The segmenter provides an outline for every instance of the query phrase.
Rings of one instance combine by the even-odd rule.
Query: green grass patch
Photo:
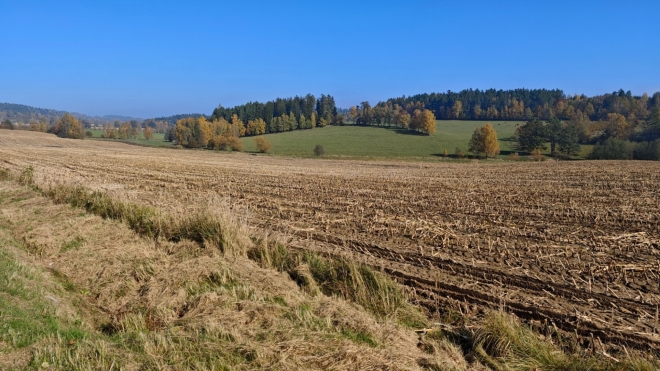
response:
[[[56,312],[59,300],[50,295],[46,295],[41,289],[43,280],[39,273],[22,265],[11,252],[10,247],[21,246],[18,242],[3,236],[0,239],[0,342],[4,342],[14,349],[21,349],[32,345],[48,337],[55,336],[70,341],[82,340],[88,336],[86,331],[74,324],[70,324],[58,317]]]
[[[312,157],[314,148],[317,144],[323,146],[326,157],[344,156],[351,157],[390,157],[394,158],[417,157],[437,158],[442,156],[445,148],[451,156],[458,146],[467,153],[468,143],[475,129],[486,123],[481,121],[452,121],[437,121],[437,132],[429,136],[402,129],[382,127],[344,126],[335,126],[264,135],[272,144],[271,153],[276,155]],[[500,144],[503,150],[508,149],[508,144],[501,139],[513,136],[516,126],[519,122],[510,121],[506,122],[492,122],[500,140]],[[257,152],[253,137],[242,138],[247,152]]]
[[[319,157],[314,155],[315,145],[321,145],[324,149],[324,157],[389,158],[401,158],[436,159],[442,157],[446,148],[449,157],[453,158],[457,147],[467,154],[470,140],[475,129],[485,124],[484,121],[438,120],[436,133],[429,136],[407,130],[389,127],[356,126],[352,125],[319,128],[263,135],[272,145],[270,153],[274,155],[305,157]],[[501,153],[498,157],[505,158],[516,151],[516,143],[513,139],[517,125],[523,125],[523,121],[491,121],[498,135]],[[242,137],[246,152],[258,152],[253,137]],[[580,155],[574,158],[584,159],[591,150],[592,145],[583,145]],[[550,155],[549,144],[548,148],[543,154]]]
[[[76,238],[70,241],[63,244],[62,245],[59,252],[63,253],[69,250],[79,248],[84,243],[84,239],[80,237],[76,237]]]
[[[354,342],[360,344],[358,343],[366,344],[371,347],[375,347],[378,345],[371,335],[349,329],[344,328],[341,333],[344,337]]]
[[[154,133],[151,140],[146,140],[141,132],[137,139],[106,139],[101,137],[105,130],[99,129],[94,129],[92,130],[88,130],[92,132],[93,136],[89,139],[115,141],[134,144],[146,146],[157,147],[172,147],[172,143],[165,140],[165,133]]]

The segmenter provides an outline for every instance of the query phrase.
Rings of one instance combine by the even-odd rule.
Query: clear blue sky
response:
[[[567,93],[602,94],[623,88],[637,94],[660,91],[660,1],[381,1],[229,1],[0,1],[0,101],[79,112],[92,115],[119,114],[145,118],[164,115],[198,112],[208,114],[220,103],[226,106],[310,93],[333,95],[341,108],[367,100],[375,102],[402,95],[469,88],[561,88]]]

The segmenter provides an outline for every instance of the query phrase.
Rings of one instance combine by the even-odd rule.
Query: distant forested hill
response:
[[[14,122],[42,122],[49,123],[56,120],[65,114],[65,112],[56,110],[39,108],[18,104],[5,103],[0,103],[0,120],[8,119]]]
[[[203,117],[207,118],[207,116],[203,114],[193,113],[191,114],[181,114],[164,117],[159,117],[146,120],[150,122],[153,121],[159,122],[158,121],[166,122],[171,126],[175,125],[177,121],[182,119],[191,117],[196,118]]]
[[[378,103],[376,107],[397,110],[403,109],[411,113],[416,109],[426,108],[433,111],[437,119],[492,120],[528,120],[535,117],[546,120],[555,117],[566,120],[582,115],[593,121],[608,119],[608,114],[621,114],[629,120],[643,119],[655,108],[660,106],[660,91],[650,96],[646,93],[640,96],[633,96],[630,91],[620,90],[612,93],[588,97],[584,95],[565,95],[561,89],[523,89],[502,90],[490,89],[486,90],[468,89],[459,92],[433,93],[426,93],[406,97],[394,98]]]
[[[0,120],[8,119],[14,122],[25,123],[40,122],[48,124],[54,123],[67,112],[58,110],[33,107],[21,104],[5,103],[0,103]],[[130,117],[114,115],[107,115],[102,117],[96,116],[91,116],[79,113],[70,113],[75,117],[84,122],[85,126],[96,125],[103,125],[111,123],[115,121],[130,121],[132,120],[141,121],[143,120]]]

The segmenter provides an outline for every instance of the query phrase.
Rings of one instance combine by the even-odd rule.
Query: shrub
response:
[[[325,150],[323,146],[319,144],[318,144],[314,147],[313,154],[317,156],[321,156],[325,154]]]
[[[466,156],[464,152],[458,147],[456,147],[455,152],[455,154],[457,158],[465,158]]]
[[[531,158],[535,160],[536,161],[544,161],[545,159],[545,158],[541,152],[541,150],[537,148],[537,149],[532,150],[530,154]]]
[[[634,151],[634,146],[630,141],[614,138],[609,138],[602,143],[595,145],[589,157],[593,159],[609,159],[611,160],[620,159],[624,160],[633,159]]]
[[[85,133],[85,137],[89,138],[93,137],[93,133],[89,130],[88,129]]]
[[[444,158],[448,157],[448,153],[447,149],[444,149],[443,153],[443,157],[446,157]]]
[[[29,129],[30,131],[45,132],[47,131],[47,125],[44,123],[31,123]]]
[[[208,144],[208,148],[211,149],[222,150],[226,150],[228,145],[228,141],[226,137],[219,135],[217,135],[209,140]]]
[[[255,137],[254,140],[257,148],[260,153],[267,153],[270,151],[271,147],[271,143],[264,137],[259,136],[261,137]]]
[[[517,161],[519,160],[519,156],[518,153],[514,152],[515,153],[512,153],[507,156],[507,160],[510,161]]]
[[[15,128],[14,124],[8,119],[4,119],[0,124],[0,129],[5,129],[14,130]]]
[[[143,135],[146,140],[148,141],[152,139],[153,137],[153,130],[152,128],[147,126],[143,131]]]
[[[244,148],[244,146],[241,140],[237,137],[229,137],[228,140],[228,145],[231,149],[233,151],[242,152]]]
[[[636,143],[633,156],[634,156],[634,159],[641,160],[660,160],[660,139],[650,142],[642,142]]]

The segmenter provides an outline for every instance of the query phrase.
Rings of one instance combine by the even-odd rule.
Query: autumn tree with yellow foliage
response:
[[[422,132],[428,135],[435,133],[436,129],[436,124],[435,117],[432,111],[426,109],[422,110],[416,109],[414,112],[409,125],[410,129],[417,130]]]
[[[66,112],[58,121],[56,125],[53,130],[53,133],[62,138],[83,139],[84,137],[84,128],[82,124],[72,115]]]
[[[246,130],[246,135],[260,135],[265,134],[266,130],[266,124],[264,120],[260,118],[257,119],[248,121],[248,124]],[[304,119],[304,116],[300,116],[303,117]]]
[[[177,121],[175,132],[177,142],[182,146],[188,148],[201,148],[206,146],[213,135],[209,122],[204,117],[192,118],[194,117],[189,117]]]
[[[153,137],[153,130],[151,127],[147,126],[143,131],[143,135],[144,137],[147,141],[151,140]]]
[[[499,143],[496,132],[490,123],[486,123],[486,124],[476,129],[475,130],[469,144],[469,151],[475,153],[479,157],[482,153],[486,155],[486,158],[495,156],[500,153]]]
[[[616,113],[607,113],[607,120],[605,124],[605,132],[607,137],[613,137],[619,139],[624,139],[630,134],[630,130],[631,126],[623,115]]]

